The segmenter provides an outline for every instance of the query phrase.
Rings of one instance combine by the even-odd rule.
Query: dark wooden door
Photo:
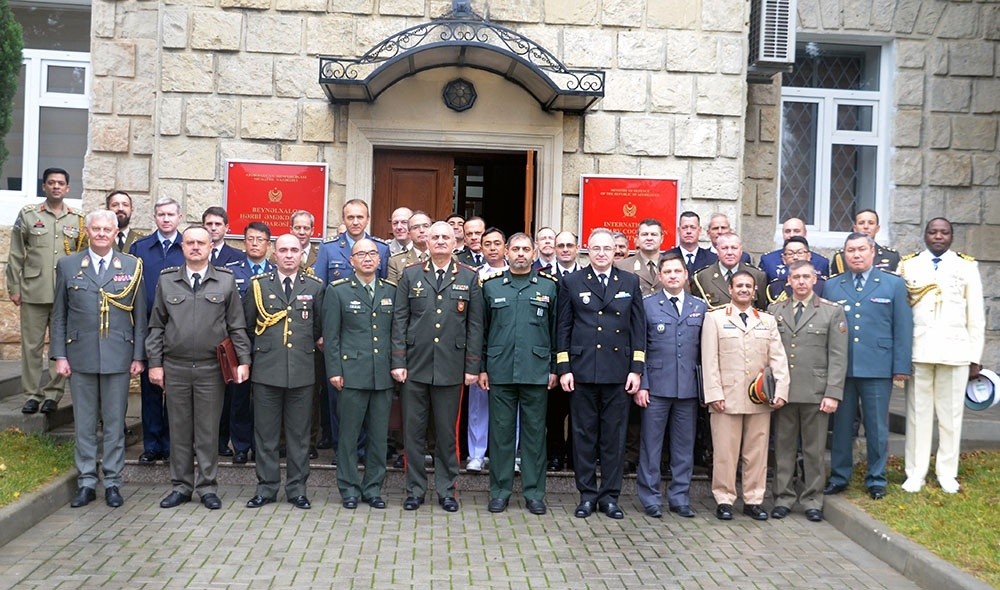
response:
[[[388,237],[392,235],[389,219],[393,210],[402,206],[424,211],[434,220],[444,220],[453,211],[454,158],[450,153],[416,152],[385,150],[375,150],[373,158],[374,178],[371,230],[374,235]]]

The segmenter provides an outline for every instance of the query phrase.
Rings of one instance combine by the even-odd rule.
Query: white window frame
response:
[[[20,191],[7,190],[0,186],[0,225],[12,225],[20,209],[25,205],[41,202],[43,198],[35,196],[35,180],[40,173],[38,162],[40,112],[43,107],[89,110],[91,91],[91,66],[89,53],[34,49],[24,48],[22,63],[25,69],[24,84],[24,110],[21,179],[23,184]],[[84,94],[50,92],[46,91],[49,66],[83,68],[85,75]],[[68,205],[79,208],[82,204],[82,178],[71,178],[71,186],[76,197],[65,199]]]
[[[848,232],[829,230],[831,167],[833,145],[875,146],[876,154],[875,209],[878,213],[883,230],[878,237],[880,243],[891,244],[888,238],[890,181],[889,172],[891,140],[893,52],[891,42],[867,39],[846,40],[841,38],[815,38],[799,35],[799,41],[835,44],[839,45],[854,44],[879,48],[879,91],[839,90],[782,86],[779,108],[780,129],[784,130],[783,115],[786,101],[817,104],[817,149],[814,223],[807,226],[810,247],[841,248]],[[873,123],[871,131],[845,131],[836,129],[838,105],[871,106]],[[780,212],[782,155],[779,147],[776,178],[778,206]],[[782,238],[781,219],[776,219],[775,242],[780,243]]]

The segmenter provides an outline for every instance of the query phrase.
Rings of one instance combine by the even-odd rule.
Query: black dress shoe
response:
[[[823,495],[835,495],[840,493],[847,489],[847,484],[840,484],[828,483],[823,490]]]
[[[40,413],[45,414],[49,414],[55,411],[58,406],[56,400],[45,400],[41,405],[40,409]]]
[[[883,499],[886,495],[886,488],[882,486],[873,486],[869,488],[869,493],[870,497],[874,500],[878,500]]]
[[[662,518],[662,510],[660,506],[655,505],[652,505],[644,507],[644,511],[647,516],[654,518]]]
[[[378,509],[386,509],[386,503],[383,498],[379,496],[375,496],[367,499],[365,501],[371,508]]]
[[[682,517],[688,518],[692,518],[696,516],[696,514],[690,506],[691,505],[679,505],[675,506],[670,506],[669,511],[675,513]]]
[[[309,451],[308,456],[310,460],[314,460],[318,458],[319,455],[316,447],[310,447]]]
[[[538,515],[544,515],[547,511],[547,507],[544,500],[538,499],[528,499],[525,504],[527,509],[531,514]]]
[[[561,470],[562,464],[561,460],[557,457],[552,457],[549,461],[547,465],[547,471],[552,472],[557,472]]]
[[[805,512],[806,519],[812,522],[820,522],[824,520],[823,514],[821,509],[807,509]]]
[[[153,464],[160,458],[160,453],[147,451],[145,451],[139,456],[138,460],[140,464],[148,465]]]
[[[276,498],[272,497],[267,497],[258,494],[251,498],[246,504],[246,508],[259,508],[265,505],[276,502]]]
[[[234,464],[246,464],[248,461],[248,453],[243,451],[239,451],[234,454],[232,462]]]
[[[120,507],[125,503],[116,485],[105,489],[105,498],[107,506],[114,508]]]
[[[299,495],[288,499],[288,502],[298,509],[306,510],[311,509],[311,504],[306,495]]]
[[[332,440],[328,438],[324,438],[317,442],[316,448],[322,450],[332,449],[333,445]]]
[[[342,504],[344,508],[352,510],[358,508],[358,498],[354,496],[349,496],[342,499]]]
[[[765,521],[768,519],[768,515],[767,511],[763,509],[761,505],[757,504],[745,504],[743,508],[743,513],[755,520],[761,521]]]
[[[775,519],[783,519],[790,514],[790,508],[783,506],[775,506],[771,513],[771,517]]]
[[[619,520],[624,518],[624,513],[617,503],[613,502],[609,502],[599,506],[600,510],[608,517],[614,519]]]
[[[80,487],[70,503],[71,508],[76,508],[85,506],[96,498],[96,494],[94,488],[84,487]]]
[[[499,513],[503,512],[508,508],[509,498],[492,498],[488,504],[488,511],[492,513]]]
[[[220,448],[219,451],[219,456],[225,457],[229,457],[234,456],[234,453],[232,449],[227,446],[228,447]]]
[[[716,515],[719,520],[724,520],[728,521],[733,519],[733,506],[729,504],[718,504],[716,511]]]
[[[220,498],[216,494],[212,493],[208,493],[201,496],[201,503],[207,508],[211,510],[216,510],[222,508],[222,503]]]
[[[457,500],[453,497],[448,496],[439,499],[439,506],[447,512],[457,512],[459,509],[459,504]]]
[[[183,494],[173,490],[168,496],[161,500],[160,505],[161,508],[173,508],[180,505],[180,504],[190,502],[192,498],[190,494]]]
[[[408,496],[405,500],[403,506],[405,510],[410,511],[417,510],[424,502],[424,498],[420,497]]]
[[[32,399],[28,399],[22,407],[21,412],[24,414],[36,414],[39,410],[39,401]]]
[[[595,507],[593,502],[588,501],[584,501],[579,504],[575,510],[574,515],[577,518],[586,518],[590,516],[595,511]]]

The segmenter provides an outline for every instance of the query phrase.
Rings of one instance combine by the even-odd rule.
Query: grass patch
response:
[[[15,501],[23,495],[39,488],[74,467],[74,445],[70,443],[59,443],[49,436],[36,434],[28,435],[15,428],[0,432],[0,506],[5,506]]]
[[[845,496],[873,517],[889,525],[892,529],[929,549],[942,558],[1000,589],[1000,529],[997,525],[996,507],[1000,504],[1000,451],[976,451],[962,454],[958,479],[961,485],[960,494],[945,494],[936,481],[932,465],[927,484],[920,493],[911,494],[902,490],[901,485],[905,480],[903,460],[898,457],[890,457],[887,471],[889,485],[886,498],[879,501],[871,500],[863,483],[865,466],[855,469],[853,481]]]

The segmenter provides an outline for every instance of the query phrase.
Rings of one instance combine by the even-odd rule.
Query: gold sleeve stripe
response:
[[[556,363],[569,363],[569,356],[568,352],[558,352],[556,358]]]
[[[644,363],[646,359],[646,355],[645,351],[633,351],[633,362],[642,362]]]

